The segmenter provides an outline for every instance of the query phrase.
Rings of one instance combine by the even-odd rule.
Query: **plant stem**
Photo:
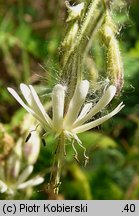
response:
[[[99,5],[101,1],[99,0],[91,0],[90,6],[88,6],[88,9],[83,18],[81,22],[81,26],[78,22],[79,28],[79,29],[70,47],[65,48],[64,56],[62,60],[62,65],[61,76],[62,80],[66,81],[67,87],[67,95],[65,99],[65,113],[67,112],[67,108],[72,97],[74,93],[77,83],[82,79],[83,63],[85,54],[83,53],[87,53],[88,50],[90,46],[90,38],[92,43],[92,38],[98,27],[102,21],[102,20],[104,8],[102,6],[100,10],[97,10],[98,6]],[[68,41],[68,36],[67,39]]]
[[[61,175],[62,165],[64,153],[65,137],[64,133],[61,133],[61,135],[59,137],[57,146],[55,154],[54,163],[53,161],[53,166],[50,178],[50,188],[49,188],[52,193],[53,191],[53,194],[58,194],[59,192],[59,187],[61,183],[60,181]]]
[[[67,65],[70,58],[73,54],[73,53],[78,52],[78,47],[80,47],[82,43],[82,50],[84,49],[86,42],[86,40],[87,42],[89,37],[90,39],[90,31],[92,32],[95,28],[96,26],[95,17],[94,13],[95,14],[97,10],[96,9],[98,5],[100,2],[100,0],[92,0],[92,1],[89,8],[88,12],[85,14],[87,14],[85,18],[84,17],[83,25],[82,23],[81,28],[77,37],[75,40],[75,41],[71,47],[71,48],[67,53],[67,57],[66,55],[65,61],[64,63],[62,72],[64,72],[66,69],[66,65]]]

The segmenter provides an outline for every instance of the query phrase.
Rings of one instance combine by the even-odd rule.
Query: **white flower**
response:
[[[89,83],[87,80],[83,80],[78,84],[76,88],[73,96],[70,102],[67,112],[64,117],[64,104],[65,96],[66,90],[65,92],[65,87],[60,84],[55,85],[52,94],[52,104],[53,116],[51,119],[46,112],[33,86],[29,85],[29,88],[26,84],[21,84],[20,87],[22,93],[28,105],[21,99],[14,89],[8,87],[8,90],[19,103],[30,113],[39,121],[45,130],[50,130],[54,131],[59,134],[64,131],[75,134],[81,133],[93,128],[103,123],[115,115],[124,107],[123,102],[120,103],[113,111],[106,115],[96,120],[91,121],[87,123],[93,116],[104,109],[110,102],[113,98],[116,92],[116,87],[112,85],[108,87],[96,105],[92,108],[92,103],[87,103],[84,105],[85,101],[89,88]]]
[[[34,166],[30,165],[26,167],[21,173],[17,179],[16,182],[13,183],[12,181],[10,182],[5,182],[5,180],[0,180],[0,193],[5,193],[5,192],[9,194],[15,194],[13,193],[17,190],[21,190],[26,188],[35,186],[41,184],[44,180],[44,178],[39,176],[37,176],[33,178],[30,180],[26,181],[29,176],[33,171],[33,167]]]
[[[39,121],[43,128],[47,131],[54,132],[58,137],[62,132],[69,138],[74,138],[81,146],[81,142],[78,138],[77,134],[81,133],[96,127],[116,115],[124,106],[122,101],[113,111],[106,115],[95,120],[91,120],[93,116],[104,109],[108,105],[115,95],[116,91],[116,86],[111,85],[107,88],[102,96],[95,106],[92,107],[92,103],[84,103],[87,96],[89,88],[89,82],[86,80],[82,80],[77,86],[68,107],[67,113],[64,113],[65,97],[66,91],[64,86],[60,84],[55,85],[52,92],[52,118],[47,114],[36,92],[33,87],[34,86],[22,84],[21,83],[20,88],[26,102],[26,104],[19,96],[14,89],[8,87],[8,90],[19,103],[30,113]]]

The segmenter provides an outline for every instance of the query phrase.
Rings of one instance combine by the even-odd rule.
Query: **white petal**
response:
[[[34,88],[32,87],[34,86],[29,85],[32,95],[34,99],[34,103],[36,103],[36,105],[40,111],[41,115],[42,114],[46,121],[47,121],[48,125],[50,125],[51,128],[52,126],[52,121],[45,111],[45,110],[36,92]]]
[[[20,171],[21,164],[21,160],[18,160],[18,159],[14,161],[14,166],[12,172],[13,177],[16,178],[17,178],[18,175]]]
[[[115,115],[124,107],[123,102],[121,103],[110,113],[94,121],[92,121],[89,123],[87,123],[83,125],[73,129],[72,132],[75,133],[81,133],[91,129],[103,123]]]
[[[44,182],[44,178],[42,177],[38,177],[40,176],[36,177],[30,180],[19,185],[18,185],[17,189],[24,189],[28,187],[32,187],[40,184]]]
[[[113,98],[116,92],[116,87],[112,85],[105,91],[105,93],[104,94],[95,106],[91,109],[89,113],[81,119],[80,119],[77,121],[76,122],[74,126],[75,127],[82,125],[83,123],[87,121],[93,116],[100,111],[106,107],[104,106],[107,106]]]
[[[44,178],[42,177],[37,176],[37,178],[36,176],[33,180],[32,178],[33,182],[33,186],[39,185],[40,184],[44,182]]]
[[[34,99],[34,98],[30,89],[28,86],[22,83],[21,82],[20,87],[21,91],[30,108],[33,110],[34,110],[35,113],[43,119],[45,119],[45,118],[39,108],[38,105]]]
[[[30,106],[32,105],[32,99],[31,92],[28,86],[22,83],[20,85],[20,89],[25,99]]]
[[[34,112],[31,108],[27,106],[19,96],[14,89],[10,88],[7,88],[8,90],[12,95],[21,105],[22,106],[38,120],[40,121],[40,122],[44,127],[47,126],[47,123],[43,117],[43,119]]]
[[[8,188],[6,184],[2,181],[0,179],[0,193],[2,193],[6,192]]]
[[[53,116],[53,124],[55,129],[58,129],[58,131],[62,128],[63,124],[63,121],[64,107],[65,91],[63,86],[59,84],[57,84],[54,88],[52,94],[52,100]]]
[[[92,107],[92,103],[89,103],[85,104],[85,105],[81,111],[81,112],[78,117],[76,121],[78,121],[84,117],[90,110]],[[75,123],[76,125],[76,122]]]
[[[88,92],[89,88],[89,82],[87,80],[83,80],[83,82],[82,80],[79,84],[78,83],[76,88],[74,94],[70,102],[66,116],[65,115],[64,126],[66,128],[71,127],[75,120],[76,120],[82,106],[84,102]]]
[[[18,185],[19,184],[25,181],[29,176],[32,172],[33,170],[33,166],[31,165],[29,166],[23,170],[23,171],[20,175],[18,179],[16,184]]]

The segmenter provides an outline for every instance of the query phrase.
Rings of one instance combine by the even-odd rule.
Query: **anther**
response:
[[[31,136],[31,131],[26,138],[25,141],[25,142],[29,142],[27,141],[29,140]]]
[[[31,133],[37,130],[37,127],[41,124],[36,124],[38,125],[34,128],[36,129],[31,130],[27,137],[26,136],[25,142],[28,142],[31,137],[32,134]]]
[[[45,148],[46,145],[46,143],[45,139],[42,139],[42,142]]]

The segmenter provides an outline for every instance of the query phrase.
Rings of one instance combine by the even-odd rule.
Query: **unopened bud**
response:
[[[109,78],[111,83],[115,86],[116,86],[116,94],[117,96],[120,92],[123,86],[123,79],[124,75],[123,70],[123,66],[121,58],[121,54],[120,53],[118,41],[114,38],[109,42],[109,44],[107,50],[107,72],[108,78]]]
[[[109,12],[107,11],[105,16],[103,25],[101,29],[101,31],[104,43],[107,44],[109,43],[112,37],[114,37],[117,31],[117,27],[113,21],[111,17]]]
[[[117,31],[116,25],[114,23],[108,11],[107,10],[103,26],[101,30],[103,42],[104,42],[107,48],[107,75],[110,82],[112,84],[116,87],[116,94],[117,96],[120,92],[123,86],[123,65],[122,63],[120,51],[118,42],[115,35]]]

